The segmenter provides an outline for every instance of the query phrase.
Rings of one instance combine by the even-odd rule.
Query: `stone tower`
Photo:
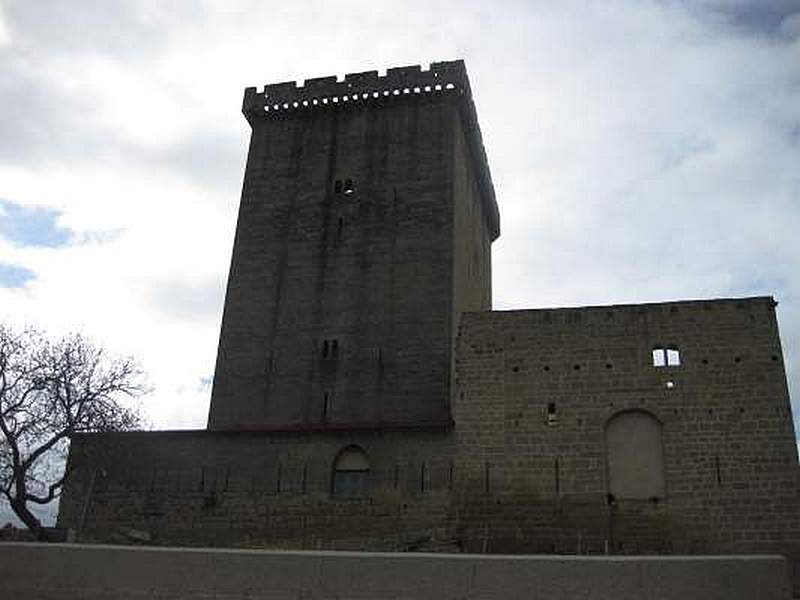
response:
[[[246,90],[243,110],[252,130],[207,430],[84,433],[71,436],[68,478],[59,508],[59,527],[78,529],[78,539],[113,542],[126,529],[149,532],[157,544],[221,545],[303,549],[588,554],[782,553],[791,559],[796,593],[800,593],[800,471],[773,297],[545,309],[491,310],[490,245],[499,233],[498,213],[463,63],[453,62],[389,70],[385,76],[367,73]]]
[[[419,66],[389,69],[385,76],[369,72],[306,80],[302,88],[291,82],[246,89],[243,110],[252,130],[222,324],[209,418],[209,429],[276,429],[299,430],[433,426],[449,423],[454,366],[454,340],[461,312],[491,310],[491,243],[499,236],[499,216],[464,63],[456,61],[435,63],[425,72]]]

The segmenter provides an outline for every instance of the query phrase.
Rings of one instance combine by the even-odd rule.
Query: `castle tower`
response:
[[[491,310],[491,243],[499,236],[499,216],[464,64],[456,61],[432,64],[426,72],[417,66],[391,69],[382,77],[370,72],[307,80],[301,88],[292,82],[246,89],[242,108],[252,130],[222,324],[208,426],[212,429],[298,429],[445,426],[450,422],[450,397],[453,386],[454,341],[460,312]]]

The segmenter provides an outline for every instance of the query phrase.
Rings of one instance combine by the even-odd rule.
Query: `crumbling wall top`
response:
[[[566,325],[580,327],[593,323],[610,323],[630,321],[657,320],[671,321],[691,315],[691,322],[695,324],[701,316],[704,322],[708,321],[743,323],[753,327],[753,314],[767,315],[773,320],[778,302],[771,296],[756,296],[754,297],[706,299],[627,304],[527,309],[497,310],[463,313],[464,322],[489,324],[495,326],[504,322],[528,322],[555,326]],[[761,319],[760,324],[769,323]]]

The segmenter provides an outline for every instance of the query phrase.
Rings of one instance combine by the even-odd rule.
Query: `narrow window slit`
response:
[[[332,404],[331,400],[332,400],[330,391],[325,391],[323,395],[323,405],[322,418],[323,422],[327,422],[329,420],[331,412]]]
[[[556,406],[554,402],[550,402],[547,406],[546,419],[548,425],[553,425],[557,424],[557,419]]]

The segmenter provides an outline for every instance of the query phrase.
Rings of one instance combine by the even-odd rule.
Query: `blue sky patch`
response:
[[[6,200],[0,199],[0,235],[18,246],[29,246],[55,248],[69,245],[73,232],[58,225],[57,220],[61,213],[56,210],[39,207],[25,207]]]
[[[35,278],[35,273],[26,268],[15,265],[0,263],[0,287],[11,288],[16,288],[23,287],[29,281]]]

